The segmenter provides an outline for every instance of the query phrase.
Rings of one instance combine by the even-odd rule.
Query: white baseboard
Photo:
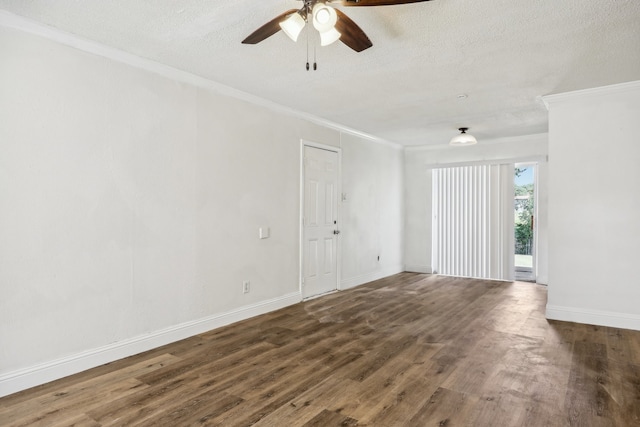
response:
[[[386,277],[403,272],[404,270],[402,265],[398,265],[388,269],[374,272],[347,279],[342,279],[340,283],[340,290],[345,290],[366,283]]]
[[[432,270],[431,266],[425,265],[421,265],[405,264],[404,269],[404,271],[409,272],[422,273],[431,274]]]
[[[145,335],[132,338],[65,357],[0,375],[0,397],[4,396],[58,379],[98,366],[171,343],[230,324],[295,304],[302,300],[300,292],[295,292],[226,312],[187,322],[159,330]]]
[[[550,320],[556,320],[573,322],[594,325],[636,330],[640,330],[640,315],[605,311],[594,310],[571,307],[548,305],[546,307],[546,318]]]

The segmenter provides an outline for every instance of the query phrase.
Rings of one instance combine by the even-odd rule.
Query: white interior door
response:
[[[303,179],[304,183],[303,216],[303,258],[302,291],[304,299],[310,297],[337,290],[337,243],[339,231],[337,222],[338,218],[338,175],[339,157],[337,152],[304,145]]]

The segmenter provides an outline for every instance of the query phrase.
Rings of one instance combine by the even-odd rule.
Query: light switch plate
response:
[[[260,227],[259,230],[259,238],[261,239],[265,239],[270,237],[270,228],[268,227]]]

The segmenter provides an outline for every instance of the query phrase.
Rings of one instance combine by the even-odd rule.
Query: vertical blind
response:
[[[433,215],[432,229],[433,233],[432,264],[434,272],[447,275],[482,278],[512,280],[514,275],[513,260],[514,247],[513,226],[514,217],[513,203],[514,164],[501,165],[482,165],[434,169],[432,173]]]

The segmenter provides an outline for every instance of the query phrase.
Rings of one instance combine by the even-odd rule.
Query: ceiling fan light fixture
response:
[[[305,25],[305,21],[298,11],[292,14],[285,20],[279,23],[279,25],[285,34],[295,42],[296,42],[299,35]]]
[[[465,132],[469,129],[463,126],[462,128],[459,128],[460,134],[455,136],[450,140],[449,144],[453,146],[467,146],[477,144],[477,141],[475,137]]]
[[[330,19],[330,13],[327,8],[319,8],[316,14],[316,19],[319,23],[324,25],[328,23]]]
[[[320,42],[321,46],[326,46],[331,44],[340,39],[341,35],[342,34],[335,29],[336,28],[332,28],[328,30],[320,33]]]
[[[337,21],[337,14],[334,8],[330,7],[323,3],[319,2],[314,5],[312,10],[313,20],[313,25],[321,34],[334,28]]]

